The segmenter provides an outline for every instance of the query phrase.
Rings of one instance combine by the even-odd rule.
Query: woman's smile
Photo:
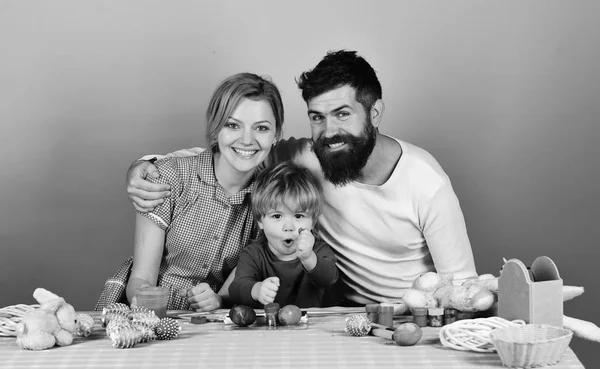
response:
[[[232,149],[237,155],[243,159],[245,159],[252,158],[255,154],[259,152],[260,150],[241,149],[233,147],[232,148]]]

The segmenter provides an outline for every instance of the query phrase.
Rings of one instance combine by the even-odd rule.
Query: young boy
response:
[[[256,240],[241,251],[234,280],[229,287],[229,293],[233,303],[260,308],[269,303],[276,302],[283,306],[290,304],[303,308],[321,306],[325,288],[334,284],[338,278],[335,256],[329,246],[323,241],[315,237],[311,231],[316,225],[323,199],[322,190],[318,180],[306,169],[289,162],[285,162],[271,169],[266,169],[257,176],[255,189],[252,194],[252,209],[261,232]]]

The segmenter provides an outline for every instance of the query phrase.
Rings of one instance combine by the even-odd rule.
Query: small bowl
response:
[[[503,364],[507,367],[512,368],[533,368],[543,366],[553,365],[559,362],[564,354],[572,338],[573,334],[570,330],[554,326],[539,324],[528,324],[526,325],[506,327],[497,329],[491,332],[490,336]]]

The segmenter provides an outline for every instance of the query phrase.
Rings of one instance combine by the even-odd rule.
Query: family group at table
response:
[[[449,178],[435,158],[424,149],[378,131],[384,122],[385,108],[380,81],[373,67],[355,51],[330,51],[314,68],[298,75],[296,81],[307,107],[311,138],[282,138],[284,107],[278,88],[269,78],[250,73],[235,74],[222,81],[212,95],[205,116],[207,147],[187,149],[164,155],[149,155],[134,162],[127,173],[127,191],[136,211],[133,254],[105,284],[96,306],[96,311],[115,301],[136,305],[136,293],[142,287],[161,286],[169,288],[168,310],[208,311],[240,304],[260,308],[269,303],[292,304],[302,307],[357,306],[382,302],[398,302],[419,275],[431,271],[451,275],[458,281],[478,276],[462,210]]]

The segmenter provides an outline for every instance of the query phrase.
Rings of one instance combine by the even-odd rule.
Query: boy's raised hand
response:
[[[262,282],[256,283],[252,290],[252,297],[257,301],[264,305],[274,302],[275,297],[276,297],[280,282],[278,277],[268,277]]]
[[[297,254],[298,258],[302,261],[306,261],[311,257],[315,240],[315,238],[312,233],[309,229],[299,228],[299,235],[296,240]]]

